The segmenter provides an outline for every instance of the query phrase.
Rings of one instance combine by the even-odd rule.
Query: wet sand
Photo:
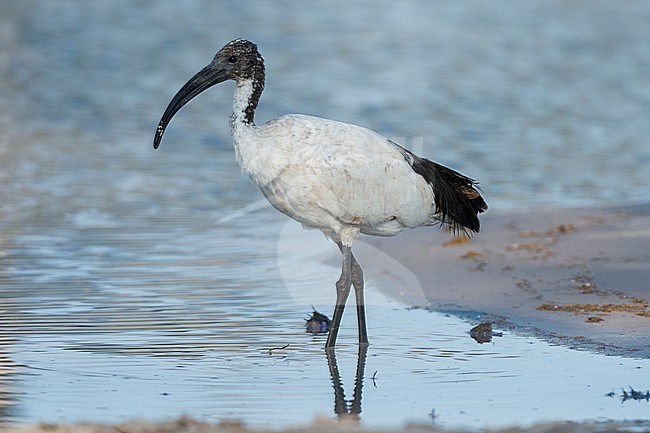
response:
[[[136,421],[113,425],[91,424],[58,425],[44,424],[10,428],[2,431],[6,433],[155,433],[253,433],[257,432],[298,433],[306,432],[313,433],[357,432],[362,433],[403,433],[470,432],[476,430],[456,429],[442,429],[434,426],[417,424],[407,425],[399,429],[371,429],[360,426],[353,420],[334,421],[318,419],[309,425],[278,430],[272,429],[257,429],[236,421],[227,421],[216,424],[211,424],[185,418],[172,421],[155,423]],[[643,421],[623,422],[577,423],[550,423],[536,425],[524,428],[490,429],[482,432],[521,433],[589,433],[594,432],[603,433],[626,432],[632,431],[642,433],[650,431],[650,425]]]
[[[482,232],[470,240],[461,238],[453,239],[445,230],[407,231],[394,238],[369,240],[370,244],[386,253],[413,272],[422,287],[414,291],[404,287],[381,287],[390,295],[409,305],[464,315],[484,321],[490,321],[500,328],[511,328],[576,348],[634,357],[650,357],[650,205],[615,209],[541,210],[506,214],[490,211],[482,218]],[[363,258],[373,270],[367,273],[381,272],[381,265],[370,256]]]

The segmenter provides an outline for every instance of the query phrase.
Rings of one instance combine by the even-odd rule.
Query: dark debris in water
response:
[[[492,337],[501,337],[504,335],[500,332],[494,332],[492,329],[492,325],[489,321],[478,325],[472,328],[469,333],[472,338],[480,344],[492,341]]]
[[[306,319],[306,332],[313,334],[313,335],[326,333],[330,331],[332,325],[332,321],[325,315],[313,309],[312,316],[308,319]]]
[[[272,355],[274,350],[282,350],[287,349],[290,345],[291,344],[287,344],[285,345],[280,347],[276,347],[270,348],[268,350],[268,354],[271,355]]]
[[[620,395],[621,401],[624,402],[628,400],[633,400],[650,402],[650,390],[644,391],[640,391],[636,390],[629,386],[629,391],[622,389],[622,393]],[[606,396],[611,397],[615,397],[616,395],[614,391],[609,392]]]

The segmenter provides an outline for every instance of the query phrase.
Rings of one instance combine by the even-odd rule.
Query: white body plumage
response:
[[[252,89],[251,83],[239,83],[235,93],[234,108],[231,126],[238,163],[257,185],[275,208],[309,228],[318,228],[334,240],[350,247],[360,233],[383,236],[395,235],[405,228],[436,224],[433,190],[423,177],[415,173],[396,145],[384,137],[366,128],[322,118],[302,115],[287,115],[258,126],[245,122],[245,111]]]

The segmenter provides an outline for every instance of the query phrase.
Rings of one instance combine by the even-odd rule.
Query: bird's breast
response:
[[[291,162],[287,146],[283,146],[281,137],[275,137],[264,134],[251,128],[249,131],[239,131],[233,132],[234,145],[237,161],[243,171],[247,173],[256,184],[261,187],[270,183],[279,176],[279,175]]]

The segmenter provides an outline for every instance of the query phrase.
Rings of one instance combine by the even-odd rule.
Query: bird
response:
[[[319,229],[338,246],[341,254],[341,274],[335,285],[336,299],[331,326],[324,349],[335,349],[341,320],[350,291],[354,286],[357,314],[359,345],[369,345],[366,321],[363,271],[352,251],[352,246],[361,234],[386,237],[395,235],[407,228],[441,225],[457,233],[478,233],[480,229],[478,214],[488,210],[477,181],[443,165],[417,155],[389,139],[367,128],[347,123],[303,114],[287,114],[257,126],[253,119],[265,85],[265,63],[256,44],[246,39],[235,39],[222,47],[210,63],[189,79],[173,97],[163,114],[155,132],[154,149],[159,147],[165,131],[174,115],[193,98],[215,85],[230,80],[236,82],[230,126],[237,162],[274,208],[300,223],[307,229]]]

